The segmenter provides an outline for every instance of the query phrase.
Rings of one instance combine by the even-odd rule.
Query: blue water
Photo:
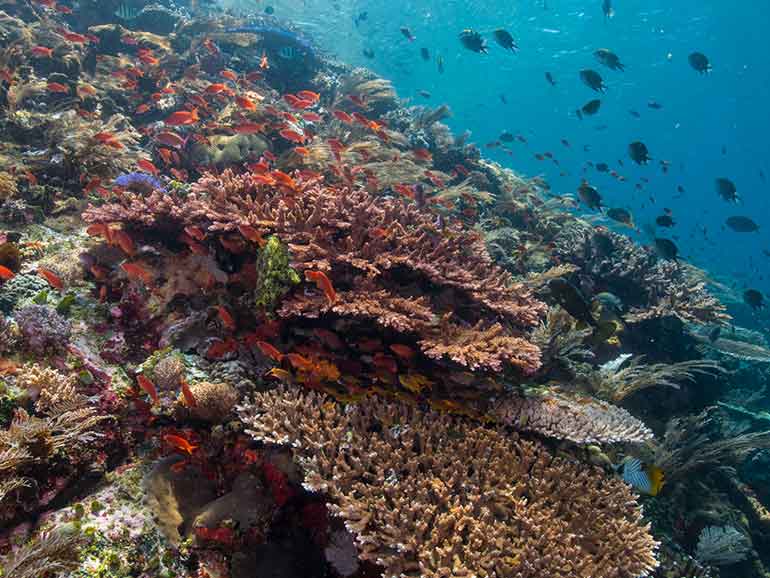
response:
[[[687,0],[614,0],[615,17],[605,21],[600,0],[548,0],[544,0],[468,2],[435,0],[408,1],[308,2],[272,3],[277,13],[302,20],[327,50],[392,80],[400,95],[418,104],[449,104],[455,115],[447,122],[458,133],[468,130],[485,155],[527,175],[545,175],[555,193],[574,193],[583,176],[600,189],[608,206],[630,208],[639,226],[653,222],[665,207],[672,210],[677,227],[657,232],[678,242],[683,256],[738,289],[750,286],[770,292],[770,277],[766,273],[770,258],[761,252],[770,248],[770,185],[760,179],[760,170],[770,178],[768,151],[770,83],[766,36],[770,22],[770,3]],[[484,33],[490,47],[488,55],[475,54],[461,47],[457,34],[466,27]],[[736,206],[726,203],[715,193],[714,178],[724,176],[734,181],[744,202]],[[726,216],[748,215],[760,225],[760,233],[739,234],[723,227]],[[512,143],[512,157],[499,149],[485,149],[484,144],[496,140],[503,129],[526,136],[528,144]],[[609,87],[605,96],[598,95],[580,82],[578,71],[584,67],[598,70]],[[604,47],[616,52],[626,67],[625,72],[613,72],[594,61],[593,50]],[[645,142],[654,161],[638,168],[628,158],[627,145],[636,139]],[[494,42],[491,31],[502,26],[511,32],[521,49],[516,55],[505,51]],[[703,77],[689,66],[686,56],[696,50],[708,55],[714,70]],[[603,100],[599,114],[580,121],[573,111],[597,96]],[[586,162],[605,162],[628,179],[623,183],[589,168],[583,173]],[[551,152],[561,165],[535,160],[534,153]],[[407,25],[417,39],[410,43],[398,29]],[[444,58],[445,74],[439,74],[434,57]],[[543,76],[549,70],[558,84],[552,88]],[[354,27],[353,17],[365,11],[367,18]],[[420,48],[429,48],[431,61],[421,59]],[[650,99],[662,104],[661,111],[647,108]],[[671,162],[668,174],[661,172],[660,160]],[[364,47],[376,53],[371,61],[361,54]],[[432,93],[429,101],[417,95],[420,89]],[[641,118],[633,118],[628,110],[639,111]],[[677,199],[679,184],[686,190]]]

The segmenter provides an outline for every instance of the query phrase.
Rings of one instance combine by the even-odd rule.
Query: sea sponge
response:
[[[195,407],[189,408],[190,413],[194,418],[213,423],[222,423],[233,410],[240,397],[238,391],[232,386],[225,382],[199,382],[189,386],[196,403]]]
[[[258,135],[237,135],[220,135],[208,137],[210,145],[206,145],[196,142],[191,147],[190,156],[194,163],[206,165],[214,165],[218,167],[223,167],[251,160],[256,161],[269,148],[267,141]]]
[[[155,383],[160,390],[173,390],[178,387],[185,371],[185,366],[179,354],[172,353],[161,358],[153,368],[152,372]]]

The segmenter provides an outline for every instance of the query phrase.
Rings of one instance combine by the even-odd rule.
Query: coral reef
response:
[[[382,564],[385,576],[439,576],[449,574],[553,576],[596,575],[634,577],[655,568],[654,545],[627,488],[617,481],[605,479],[602,473],[550,455],[543,445],[398,403],[368,400],[344,409],[315,393],[282,387],[256,396],[254,402],[241,407],[241,415],[253,437],[268,442],[289,445],[305,472],[305,487],[328,494],[335,501],[329,506],[355,535],[361,558]]]
[[[52,307],[45,305],[28,305],[17,312],[15,316],[23,342],[29,349],[38,354],[44,354],[58,351],[66,347],[70,337],[71,329],[71,323],[60,315]]]

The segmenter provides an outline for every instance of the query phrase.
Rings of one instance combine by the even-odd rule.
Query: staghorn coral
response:
[[[56,310],[46,305],[28,305],[17,312],[16,319],[23,341],[28,348],[35,353],[42,354],[55,352],[65,347],[69,341],[71,330],[71,323],[56,312]]]
[[[602,399],[617,403],[621,402],[629,396],[639,391],[658,386],[669,387],[676,389],[680,389],[680,383],[685,381],[695,383],[697,375],[712,375],[724,371],[719,364],[713,361],[699,359],[669,364],[643,364],[643,357],[632,358],[626,365],[627,356],[621,356],[618,363],[609,362],[600,367],[598,371],[591,372],[588,377],[588,383],[593,393]]]
[[[578,444],[603,443],[641,443],[652,439],[653,434],[644,424],[625,410],[602,401],[589,398],[571,398],[557,393],[549,393],[540,395],[510,395],[499,400],[490,412],[490,416],[499,421],[520,430],[531,431],[550,437],[569,440]]]
[[[190,385],[190,389],[196,402],[195,406],[188,409],[194,418],[213,423],[221,423],[231,414],[240,397],[237,390],[229,384],[224,382],[199,382]]]
[[[554,255],[560,263],[571,263],[580,267],[583,274],[591,277],[597,283],[596,292],[608,291],[617,295],[630,309],[625,317],[628,322],[636,323],[649,319],[673,316],[687,322],[703,324],[712,323],[723,323],[729,319],[724,305],[707,291],[707,283],[703,272],[694,267],[677,262],[658,259],[651,248],[639,246],[629,238],[602,227],[594,227],[584,221],[576,219],[564,226],[554,239]]]
[[[385,576],[459,576],[541,578],[585,576],[632,578],[655,568],[655,544],[641,520],[641,513],[628,487],[596,470],[550,454],[542,444],[409,406],[372,399],[345,408],[327,401],[321,394],[284,388],[256,395],[254,403],[240,407],[241,416],[256,440],[289,445],[305,473],[306,488],[326,493],[333,501],[329,509],[345,520],[346,526],[356,537],[360,558],[382,565]]]
[[[443,330],[437,335],[420,341],[424,354],[428,357],[439,360],[447,358],[472,370],[483,368],[498,371],[502,370],[504,360],[516,366],[525,374],[532,373],[540,364],[540,351],[537,346],[522,338],[505,334],[504,328],[499,324],[484,326],[481,321],[472,327],[463,327],[449,323],[451,314],[446,314],[442,320]]]
[[[6,557],[0,557],[0,566],[3,570],[2,577],[7,578],[41,578],[45,576],[62,575],[78,568],[79,564],[79,547],[83,539],[82,534],[71,527],[44,532]]]
[[[430,349],[448,331],[464,332],[464,325],[475,326],[483,321],[477,334],[482,340],[488,336],[485,331],[500,322],[498,339],[511,337],[521,339],[485,365],[469,357],[456,356],[459,362],[482,365],[487,369],[498,368],[502,362],[530,373],[539,365],[534,346],[524,347],[524,332],[536,324],[545,307],[522,286],[513,283],[511,276],[493,265],[480,236],[452,226],[438,228],[430,214],[401,199],[379,199],[364,190],[322,185],[313,180],[296,182],[296,194],[282,194],[280,190],[266,187],[249,175],[239,175],[226,171],[219,176],[205,175],[193,186],[191,193],[183,198],[172,192],[155,191],[146,197],[127,192],[119,194],[116,202],[88,209],[83,217],[89,222],[109,223],[120,222],[131,228],[167,228],[200,227],[216,237],[246,226],[255,228],[263,237],[271,233],[289,248],[293,267],[299,272],[315,269],[325,272],[336,286],[353,287],[354,292],[339,291],[334,305],[323,299],[316,299],[296,289],[284,298],[278,315],[285,317],[295,315],[317,317],[330,311],[341,312],[362,291],[388,291],[394,298],[377,303],[382,309],[396,299],[413,301],[416,290],[434,298],[430,301],[431,317],[439,321],[451,301],[457,315],[451,322],[418,324],[412,328]],[[390,316],[385,312],[370,317],[385,319]],[[421,285],[430,287],[430,291],[418,290]],[[485,349],[483,340],[477,347]]]

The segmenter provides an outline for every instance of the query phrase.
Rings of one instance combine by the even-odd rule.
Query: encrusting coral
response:
[[[329,401],[319,393],[283,387],[257,395],[253,402],[240,407],[240,415],[255,439],[290,446],[305,475],[305,488],[327,494],[332,500],[331,511],[345,520],[347,528],[355,535],[361,558],[384,566],[384,577],[495,576],[543,578],[590,576],[634,578],[655,568],[655,543],[641,519],[641,512],[627,486],[596,469],[551,455],[542,444],[444,415],[374,398],[346,407]]]

